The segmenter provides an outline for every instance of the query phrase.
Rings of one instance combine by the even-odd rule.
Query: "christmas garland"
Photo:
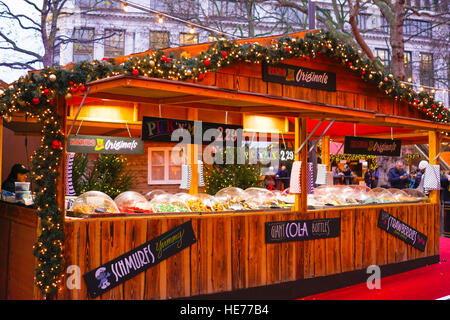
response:
[[[336,155],[334,154],[330,154],[330,163],[339,162],[340,160],[353,161],[366,160],[370,169],[375,170],[379,167],[376,161],[377,160],[377,156],[369,155],[347,154],[340,154]]]
[[[65,138],[61,131],[61,120],[55,111],[55,99],[60,95],[70,100],[73,94],[85,91],[87,82],[121,74],[179,80],[189,80],[202,81],[207,73],[240,61],[251,63],[276,63],[289,58],[301,58],[309,60],[323,54],[335,59],[356,73],[365,81],[373,84],[386,94],[396,100],[405,102],[420,110],[436,122],[449,123],[449,114],[442,104],[435,101],[433,96],[426,92],[416,92],[409,87],[395,79],[392,74],[386,74],[374,63],[363,56],[361,51],[347,44],[342,43],[330,33],[321,31],[313,33],[306,33],[304,38],[281,37],[268,46],[261,45],[256,42],[249,42],[242,44],[232,41],[219,41],[211,45],[209,49],[192,58],[186,53],[177,58],[167,55],[162,51],[152,52],[140,57],[132,57],[119,65],[112,59],[105,58],[100,61],[85,61],[75,64],[68,68],[46,68],[21,78],[5,90],[0,92],[0,115],[8,121],[14,112],[22,112],[28,117],[35,117],[42,126],[41,146],[33,153],[31,171],[33,184],[37,191],[35,195],[36,212],[40,218],[40,233],[34,248],[38,263],[35,273],[35,283],[44,295],[55,295],[62,284],[63,251],[64,238],[62,209],[57,206],[57,180],[59,176],[59,167]]]

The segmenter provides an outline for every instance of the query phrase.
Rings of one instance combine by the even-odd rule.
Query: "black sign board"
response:
[[[320,239],[338,237],[340,236],[340,218],[331,218],[327,219],[316,219],[308,220],[288,221],[266,222],[265,227],[265,231],[266,243],[274,243],[296,241]]]
[[[360,137],[346,136],[344,144],[344,153],[347,154],[377,155],[380,156],[400,156],[401,148],[401,140],[393,139],[381,139]]]
[[[119,137],[103,136],[77,135],[70,135],[67,141],[67,152],[81,153],[114,154],[132,154],[139,155],[144,154],[144,148],[143,141],[138,138]]]
[[[284,84],[298,86],[315,89],[330,91],[336,91],[336,74],[334,73],[291,65],[284,64],[280,63],[274,64],[262,63],[262,77],[264,81]]]
[[[152,117],[143,117],[142,126],[142,140],[164,142],[170,142],[205,145],[209,145],[211,142],[215,141],[224,145],[228,143],[230,145],[235,146],[237,141],[242,141],[243,126],[199,121],[184,120]],[[178,129],[185,129],[186,136],[184,136],[174,131]],[[174,134],[174,140],[172,140],[172,134]]]
[[[94,298],[132,278],[138,274],[183,250],[196,242],[196,238],[192,226],[191,220],[168,231],[111,261],[110,261],[83,275],[84,280],[87,286],[87,290],[90,296]]]
[[[400,220],[394,217],[387,212],[381,209],[377,226],[395,236],[408,244],[421,251],[425,251],[425,248],[427,240],[427,236],[421,233]]]

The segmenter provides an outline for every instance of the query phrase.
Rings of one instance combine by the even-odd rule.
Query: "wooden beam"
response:
[[[210,100],[210,97],[207,97],[195,95],[182,95],[184,96],[165,98],[159,99],[159,103],[164,104],[171,104],[186,103],[202,101],[206,100]]]
[[[189,194],[196,195],[198,194],[199,183],[198,176],[198,156],[199,146],[196,144],[192,144],[188,145],[189,152],[188,153],[188,160],[191,167],[191,183],[189,191]],[[188,110],[188,120],[198,120],[198,109],[193,108]],[[194,139],[194,137],[191,138]]]
[[[307,199],[308,181],[307,177],[308,161],[308,142],[302,149],[300,153],[300,161],[302,162],[301,169],[301,202],[301,214],[303,218],[306,218],[307,212]],[[302,142],[305,141],[308,135],[307,128],[307,118],[301,118],[300,131],[300,139]]]
[[[97,92],[95,93],[91,93],[88,97],[95,98],[113,100],[119,101],[136,102],[146,103],[153,104],[159,104],[160,99],[148,97],[130,95],[116,94],[104,92]]]
[[[330,136],[323,136],[321,140],[321,154],[322,164],[328,165],[327,166],[327,170],[329,170],[330,160]]]
[[[298,150],[301,144],[301,134],[300,132],[301,118],[297,117],[294,120],[295,135],[294,136],[294,151]],[[293,208],[294,212],[300,213],[301,209],[301,199],[300,194],[295,194],[295,202]],[[294,160],[296,161],[300,161],[301,157],[300,153],[296,153],[294,156]]]
[[[434,131],[429,131],[429,136],[428,134],[429,140],[428,144],[429,146],[429,164],[434,165],[438,165],[439,163],[439,157],[436,158],[440,151],[439,134],[438,132]],[[431,190],[429,193],[429,197],[431,201],[431,203],[438,204],[440,203],[440,190]]]

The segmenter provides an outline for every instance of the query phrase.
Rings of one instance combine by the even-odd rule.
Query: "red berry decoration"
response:
[[[138,76],[139,74],[139,70],[135,69],[133,69],[132,72],[133,75]]]
[[[204,60],[203,62],[206,67],[210,66],[211,61],[209,60]]]
[[[40,103],[40,99],[38,98],[33,98],[32,101],[32,103],[36,105]]]
[[[227,56],[227,52],[226,51],[222,51],[221,53],[222,57],[226,58],[225,57]]]
[[[46,88],[46,89],[43,90],[43,94],[47,96],[50,94],[50,90]]]
[[[58,140],[54,140],[52,143],[52,148],[55,149],[61,149],[62,143]]]

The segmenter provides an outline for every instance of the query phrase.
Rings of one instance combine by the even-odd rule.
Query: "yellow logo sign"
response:
[[[96,139],[97,143],[95,147],[95,151],[97,151],[101,150],[105,148],[104,143],[104,139],[100,139],[98,138]]]

